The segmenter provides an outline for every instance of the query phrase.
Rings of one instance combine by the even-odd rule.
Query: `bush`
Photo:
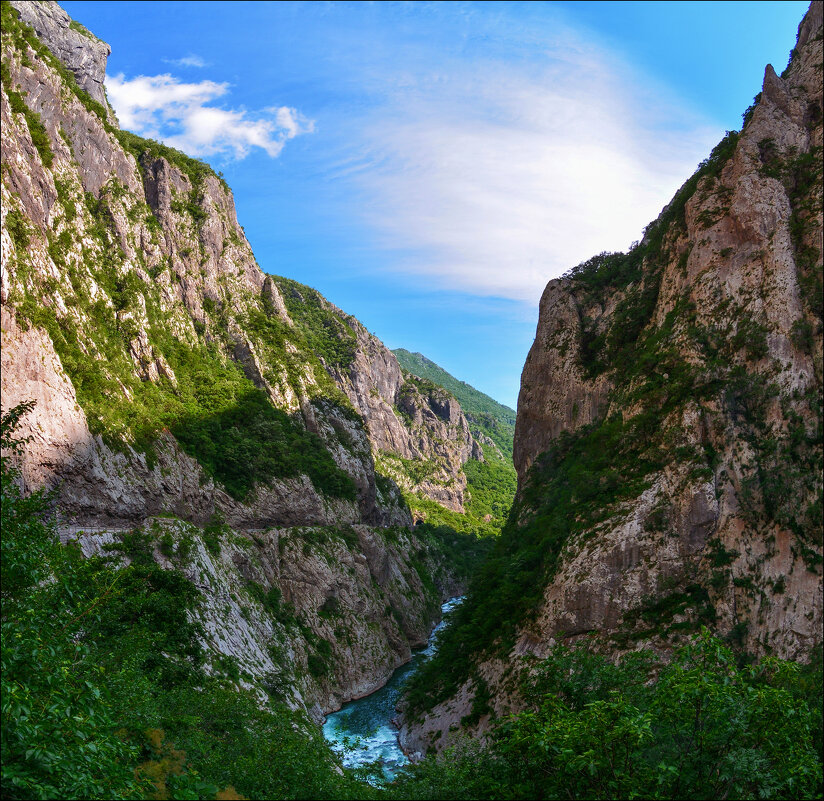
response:
[[[459,747],[406,769],[389,793],[396,798],[642,798],[816,798],[822,791],[820,688],[821,659],[808,668],[768,657],[757,665],[739,668],[731,651],[705,631],[679,650],[670,664],[656,665],[652,653],[631,653],[616,663],[586,651],[556,646],[548,658],[536,664],[523,688],[524,711],[501,722],[493,731],[487,749]]]
[[[200,593],[182,573],[142,561],[126,567],[98,559],[84,559],[76,547],[61,546],[54,530],[49,499],[41,493],[23,498],[18,486],[19,474],[5,455],[2,459],[2,702],[2,797],[7,798],[331,798],[374,797],[374,791],[335,769],[338,762],[315,727],[306,718],[274,703],[261,709],[259,699],[219,677],[204,674],[199,628],[193,619]],[[33,407],[30,402],[3,414],[1,425],[3,451],[20,449],[12,434],[21,417]],[[124,544],[132,553],[144,554],[143,539],[136,534]],[[224,660],[224,673],[234,674],[231,665]]]

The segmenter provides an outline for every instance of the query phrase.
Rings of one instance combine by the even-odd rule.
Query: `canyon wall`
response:
[[[484,458],[454,397],[422,392],[378,339],[312,289],[262,272],[237,218],[232,194],[221,176],[203,162],[120,129],[104,92],[107,46],[52,2],[3,3],[2,66],[2,391],[4,412],[24,401],[37,401],[17,432],[28,439],[20,463],[25,490],[52,490],[62,538],[77,539],[88,553],[142,537],[156,559],[169,562],[158,542],[195,536],[195,561],[177,560],[204,592],[214,656],[236,659],[247,680],[260,683],[272,672],[289,676],[279,683],[316,716],[380,685],[425,637],[439,615],[439,603],[461,585],[440,542],[408,530],[413,521],[401,491],[413,492],[462,513],[467,458]],[[225,538],[213,554],[193,532]],[[276,596],[293,611],[278,624]]]
[[[648,646],[665,655],[704,625],[751,654],[806,660],[822,638],[822,32],[822,2],[813,2],[801,23],[789,65],[780,77],[768,64],[761,92],[745,115],[742,131],[728,133],[628,254],[599,254],[548,285],[541,299],[536,337],[523,369],[513,449],[520,486],[513,516],[488,570],[471,590],[455,626],[455,654],[466,641],[485,656],[470,659],[446,681],[435,680],[427,702],[408,713],[402,738],[412,752],[444,747],[460,732],[485,732],[494,716],[518,707],[516,670],[558,643],[588,645],[611,654]]]

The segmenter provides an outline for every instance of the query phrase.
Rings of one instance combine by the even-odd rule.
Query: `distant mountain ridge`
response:
[[[462,406],[474,435],[479,438],[485,436],[494,442],[506,458],[511,460],[512,456],[516,412],[465,382],[456,378],[430,359],[418,352],[414,353],[402,348],[392,350],[402,368],[420,378],[431,380],[453,394]]]

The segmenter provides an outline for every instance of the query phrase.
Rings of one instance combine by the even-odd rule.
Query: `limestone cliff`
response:
[[[232,531],[220,561],[202,551],[197,574],[212,605],[226,601],[226,619],[215,611],[210,644],[216,655],[232,656],[256,682],[275,668],[266,651],[274,622],[250,601],[254,625],[239,623],[237,602],[251,582],[293,604],[298,623],[280,626],[280,647],[287,649],[293,696],[318,714],[381,684],[421,641],[437,616],[440,597],[459,587],[439,544],[403,530],[413,523],[400,489],[412,490],[462,512],[465,460],[483,457],[454,398],[425,396],[402,374],[394,355],[357,323],[309,288],[263,273],[236,218],[233,198],[223,179],[201,161],[119,129],[102,87],[108,48],[52,2],[3,2],[2,75],[2,265],[0,272],[3,410],[30,399],[38,402],[19,432],[28,438],[21,466],[26,489],[53,488],[63,536],[79,536],[86,550],[142,532],[162,559],[156,540],[173,519],[173,540],[196,528]],[[380,474],[375,463],[403,466],[396,476]],[[235,624],[247,632],[245,645],[230,632]],[[428,477],[404,485],[409,472]],[[305,667],[314,652],[315,673]]]
[[[814,1],[800,26],[790,65],[780,77],[767,65],[761,94],[745,115],[741,133],[729,133],[627,254],[600,254],[547,286],[542,298],[536,338],[523,369],[514,447],[520,489],[515,513],[487,572],[471,591],[455,627],[455,655],[467,641],[487,653],[436,684],[425,720],[409,715],[403,738],[412,751],[446,744],[461,721],[482,732],[492,715],[518,703],[510,677],[516,656],[543,655],[556,641],[585,642],[612,653],[649,644],[664,654],[680,639],[705,624],[749,652],[805,660],[822,635],[822,5]]]

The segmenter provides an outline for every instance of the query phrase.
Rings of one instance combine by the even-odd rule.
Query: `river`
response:
[[[382,766],[385,778],[390,781],[397,769],[410,762],[398,745],[397,732],[390,720],[397,715],[396,705],[405,682],[421,663],[436,651],[436,636],[448,623],[447,614],[463,600],[460,596],[449,600],[442,605],[443,619],[431,633],[426,647],[414,653],[410,661],[396,669],[386,684],[382,688],[367,696],[347,703],[339,711],[328,715],[323,727],[323,734],[337,752],[341,754],[344,766],[353,768],[379,760]]]

